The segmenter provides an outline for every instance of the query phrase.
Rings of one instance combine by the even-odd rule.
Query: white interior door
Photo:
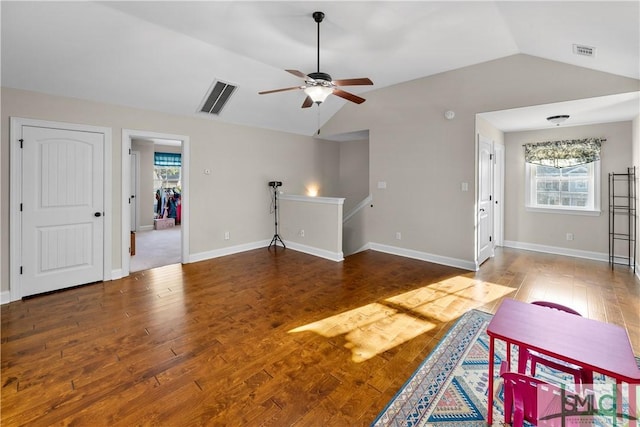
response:
[[[492,198],[493,176],[493,142],[479,134],[478,139],[478,170],[477,231],[478,252],[477,265],[481,264],[493,255],[494,247],[492,239],[493,229],[493,202]]]
[[[102,280],[104,276],[103,242],[104,236],[104,157],[105,135],[100,133],[30,126],[22,126],[23,147],[22,154],[22,232],[21,236],[22,284],[22,297]]]

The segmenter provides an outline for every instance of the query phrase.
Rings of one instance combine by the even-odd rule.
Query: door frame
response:
[[[189,190],[190,141],[190,137],[185,135],[179,135],[140,130],[126,129],[122,128],[122,200],[121,218],[122,228],[122,262],[121,277],[127,277],[130,273],[130,220],[131,212],[129,204],[130,200],[131,161],[129,155],[131,151],[131,139],[161,139],[181,141],[182,183],[181,216],[181,260],[183,264],[189,262],[189,227],[190,223],[189,210],[190,203]]]
[[[494,247],[499,246],[504,246],[504,184],[505,162],[505,146],[494,141],[494,164],[493,187],[494,205],[493,203],[494,227],[493,233],[494,239]]]
[[[9,284],[11,301],[21,300],[23,292],[20,270],[22,263],[21,251],[22,247],[22,222],[20,206],[22,197],[22,151],[20,144],[23,126],[28,126],[99,133],[104,135],[103,160],[104,173],[103,180],[104,185],[103,202],[105,214],[103,224],[103,281],[112,279],[112,174],[112,129],[107,127],[15,117],[10,117],[9,139],[10,159],[10,170],[9,247],[10,260],[9,267]]]

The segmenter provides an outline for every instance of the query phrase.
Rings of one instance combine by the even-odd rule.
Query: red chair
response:
[[[561,415],[563,402],[560,388],[533,377],[513,372],[505,372],[506,363],[500,373],[504,381],[504,407],[505,423],[509,424],[513,421],[512,427],[522,427],[525,420],[536,426],[581,426],[581,419],[577,416],[563,418]]]
[[[563,372],[573,375],[575,383],[578,387],[593,383],[593,375],[592,371],[582,368],[578,366],[554,359],[529,349],[520,347],[519,351],[518,368],[518,372],[522,373],[526,373],[527,362],[530,362],[530,376],[535,377],[537,364],[541,364],[557,370]],[[578,312],[568,307],[556,303],[544,301],[534,301],[532,304],[566,312],[575,315],[582,316]],[[578,388],[576,391],[580,391]]]

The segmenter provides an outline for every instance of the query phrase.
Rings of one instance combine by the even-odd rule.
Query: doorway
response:
[[[477,243],[476,258],[476,269],[490,257],[494,256],[494,244],[493,240],[494,222],[493,192],[494,186],[494,146],[493,141],[478,133],[477,146],[477,186],[476,239]]]
[[[133,272],[175,263],[187,263],[189,250],[189,206],[188,187],[189,165],[189,136],[166,134],[154,132],[129,130],[123,129],[123,208],[122,212],[123,234],[122,264],[124,277]],[[178,194],[180,199],[180,220],[174,217],[170,228],[169,221],[164,219],[162,214],[158,214],[156,195],[158,180],[154,173],[155,152],[171,152],[180,159],[180,172],[175,183],[170,181],[172,199],[175,203],[174,195]],[[134,168],[131,159],[134,152],[138,152],[139,167]],[[131,194],[134,181],[138,182],[138,194]],[[134,210],[137,217],[135,221],[132,217]]]

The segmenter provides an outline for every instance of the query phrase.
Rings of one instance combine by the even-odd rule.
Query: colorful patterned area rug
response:
[[[484,427],[488,425],[485,420],[487,404],[489,339],[486,333],[486,328],[493,315],[477,310],[471,310],[462,316],[428,357],[399,391],[371,425],[375,427],[427,427]],[[494,394],[493,416],[494,426],[502,426],[504,419],[502,385],[501,379],[494,382]],[[542,367],[537,369],[536,375],[551,383],[562,384],[572,384],[573,378],[563,373]],[[498,372],[501,361],[505,359],[506,349],[503,342],[496,340],[494,372]],[[611,381],[604,376],[595,374],[593,383]],[[517,350],[512,352],[512,365],[517,366]]]

